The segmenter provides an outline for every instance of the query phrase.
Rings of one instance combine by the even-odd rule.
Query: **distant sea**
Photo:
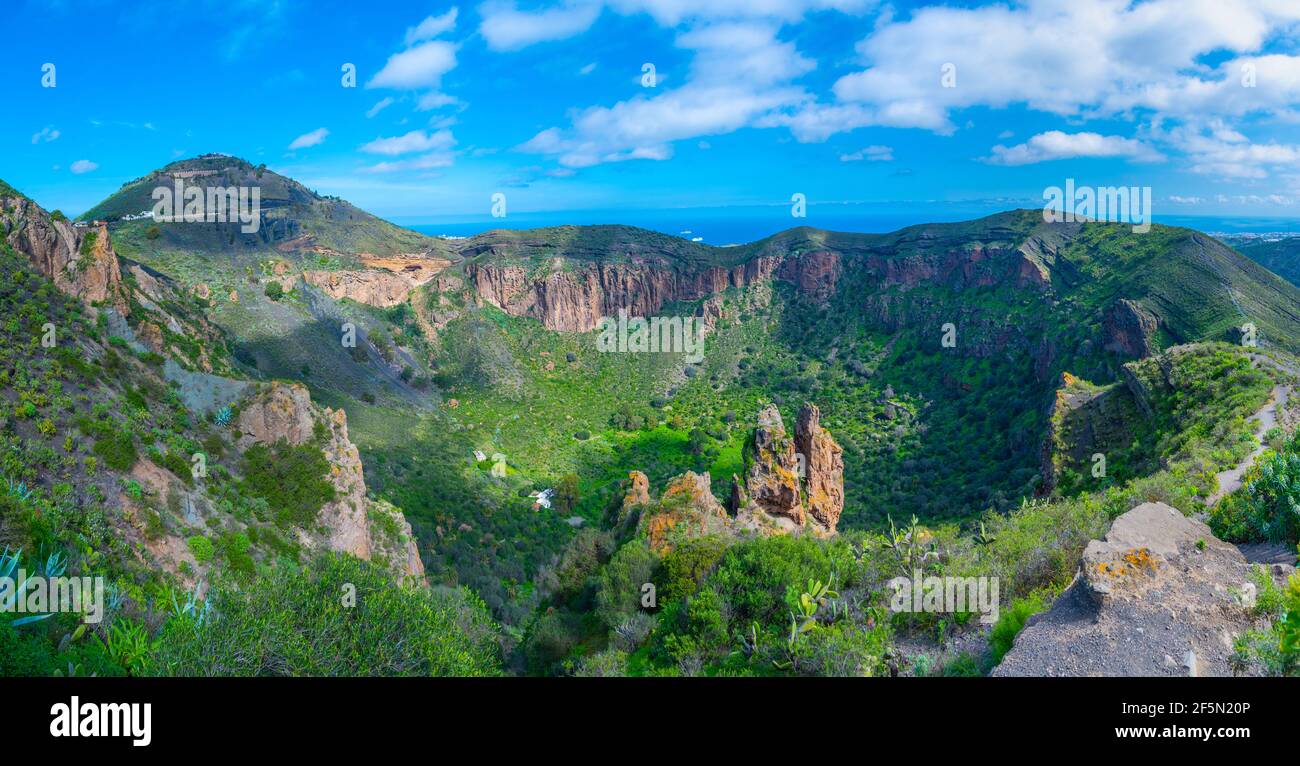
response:
[[[468,237],[494,229],[523,229],[567,225],[626,224],[716,246],[748,243],[800,225],[835,231],[869,233],[886,233],[917,224],[971,220],[1015,207],[1014,203],[941,203],[901,206],[826,204],[809,205],[805,218],[794,218],[788,205],[706,208],[589,210],[512,213],[506,218],[478,216],[395,217],[393,222],[432,236]],[[1155,222],[1192,228],[1211,233],[1300,233],[1300,218],[1233,217],[1229,216],[1163,216],[1156,214]]]

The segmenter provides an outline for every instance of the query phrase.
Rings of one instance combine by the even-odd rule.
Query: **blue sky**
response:
[[[385,216],[403,219],[486,214],[492,193],[505,192],[511,212],[784,204],[798,192],[810,202],[895,203],[986,201],[995,207],[1040,206],[1044,189],[1074,177],[1080,185],[1151,186],[1156,215],[1298,216],[1300,206],[1300,3],[1239,0],[1036,0],[1018,3],[885,3],[866,0],[563,0],[556,2],[292,2],[288,0],[69,2],[10,0],[0,70],[6,117],[0,124],[0,177],[50,207],[80,213],[126,182],[175,159],[216,151],[244,157]],[[342,87],[344,63],[356,67],[356,88]],[[43,64],[54,64],[55,88],[42,87]],[[646,87],[646,63],[655,65],[655,87]]]

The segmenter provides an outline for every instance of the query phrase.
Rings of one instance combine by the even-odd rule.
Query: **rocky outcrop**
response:
[[[795,430],[795,447],[805,457],[805,505],[814,522],[823,529],[831,531],[835,529],[844,506],[844,493],[843,480],[844,466],[842,449],[820,425],[820,412],[816,405],[806,404],[800,410]]]
[[[0,231],[11,247],[27,256],[38,271],[52,281],[63,292],[79,299],[89,306],[111,306],[124,316],[129,312],[127,293],[123,285],[120,263],[112,247],[107,226],[75,227],[66,220],[57,220],[29,199],[22,197],[5,197],[0,200]]]
[[[635,506],[648,504],[650,500],[649,489],[649,479],[645,474],[639,471],[632,471],[629,475],[627,488],[622,506],[625,510]]]
[[[364,559],[381,558],[389,563],[399,575],[423,579],[424,571],[410,526],[400,511],[387,504],[378,504],[368,498],[359,450],[349,439],[346,412],[327,408],[320,412],[312,402],[308,390],[303,385],[273,382],[252,397],[241,409],[238,424],[241,448],[253,443],[272,444],[283,440],[295,446],[316,440],[330,465],[330,480],[336,491],[335,499],[323,506],[318,516],[319,526],[326,530],[319,543],[332,550],[349,553]],[[378,529],[389,530],[396,524],[399,534],[378,534]],[[305,530],[301,533],[310,541],[316,533]]]
[[[1251,566],[1237,548],[1214,537],[1207,526],[1162,503],[1145,503],[1117,518],[1104,539],[1090,542],[1084,552],[1080,571],[1072,584],[1047,612],[1031,618],[994,674],[998,676],[1140,676],[1233,675],[1232,658],[1235,637],[1260,625],[1250,608]],[[1277,563],[1269,569],[1280,585],[1293,570]]]
[[[388,308],[404,302],[417,284],[408,277],[385,271],[367,270],[363,271],[308,271],[303,274],[303,280],[335,299],[345,299],[380,308]]]
[[[732,521],[713,494],[710,475],[687,472],[669,481],[662,493],[658,502],[643,513],[639,522],[639,530],[652,550],[661,556],[666,555],[683,539],[713,534],[727,534],[731,529]]]
[[[1105,313],[1103,319],[1103,343],[1106,350],[1121,354],[1131,358],[1141,358],[1152,355],[1159,350],[1156,334],[1158,323],[1157,317],[1137,303],[1126,299],[1119,299]]]
[[[787,434],[780,412],[775,405],[768,405],[759,413],[746,456],[747,469],[740,497],[745,499],[746,507],[736,508],[737,515],[743,513],[748,509],[764,513],[789,530],[801,527],[806,523],[806,514],[801,500],[800,463],[794,440]]]
[[[814,404],[804,404],[799,413],[793,438],[788,435],[779,411],[774,405],[769,405],[760,412],[746,456],[747,469],[743,481],[734,478],[729,505],[741,524],[783,531],[808,531],[825,535],[834,534],[844,505],[842,449],[820,425],[820,412]]]

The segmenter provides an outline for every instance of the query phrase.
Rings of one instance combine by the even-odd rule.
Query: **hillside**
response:
[[[440,250],[440,241],[394,225],[361,210],[343,200],[320,195],[293,180],[238,158],[212,154],[175,162],[132,181],[80,216],[85,221],[103,220],[111,223],[121,251],[131,256],[148,256],[173,250],[219,253],[273,252],[323,256],[364,254],[389,256]],[[120,220],[154,210],[154,189],[174,190],[177,184],[207,190],[214,187],[258,188],[260,194],[261,218],[256,232],[244,232],[238,223],[198,223],[184,222],[156,223],[148,219]],[[176,214],[182,213],[178,201]]]
[[[1300,351],[1300,290],[1199,231],[1157,226],[1145,235],[1116,224],[1044,224],[1040,211],[1012,211],[969,222],[915,226],[887,234],[853,234],[799,227],[744,246],[717,248],[622,225],[488,232],[468,239],[375,245],[387,229],[367,223],[368,241],[333,236],[319,218],[328,201],[267,170],[270,232],[312,233],[269,242],[203,232],[219,225],[112,221],[104,229],[133,281],[145,274],[224,338],[227,376],[283,381],[265,393],[344,411],[367,495],[409,521],[416,558],[433,584],[469,588],[506,627],[505,656],[511,670],[542,673],[617,672],[891,672],[884,647],[937,627],[930,618],[896,618],[885,628],[865,610],[840,627],[858,659],[778,655],[701,637],[687,612],[699,587],[741,611],[729,631],[762,630],[754,642],[785,642],[780,602],[789,584],[840,576],[839,588],[876,599],[900,535],[936,540],[952,570],[1002,576],[1017,599],[1053,594],[1109,519],[1152,497],[1194,513],[1215,490],[1215,474],[1257,450],[1249,419],[1282,376],[1256,360]],[[600,346],[602,319],[620,314],[699,321],[703,352],[607,353]],[[215,183],[258,178],[248,163],[210,157],[170,166],[169,173],[201,171]],[[669,606],[649,615],[625,603],[623,576],[657,583]],[[149,180],[141,178],[94,210],[107,216],[127,211]],[[785,583],[768,597],[734,590],[738,577]],[[1092,473],[1096,453],[1106,456],[1107,472]]]
[[[1223,241],[1263,267],[1294,284],[1300,284],[1300,236],[1280,236],[1275,238],[1230,236],[1222,237]]]
[[[422,587],[425,572],[410,528],[399,509],[370,496],[344,411],[320,407],[303,386],[249,379],[231,357],[223,333],[206,320],[203,301],[159,275],[118,257],[108,230],[59,221],[25,197],[3,192],[0,197],[0,314],[14,341],[0,352],[0,487],[0,569],[24,567],[34,574],[104,576],[110,597],[101,622],[77,630],[79,614],[39,615],[28,620],[0,614],[0,675],[247,674],[329,672],[317,653],[304,650],[294,615],[245,604],[254,583],[276,583],[285,599],[298,598],[328,577],[340,577],[375,599],[399,599],[412,636],[421,629],[439,634],[417,646],[407,672],[491,672],[492,625],[477,602],[461,593],[435,594]],[[313,641],[333,640],[336,657],[368,651],[360,636],[352,647],[335,630],[347,618],[313,609],[320,621]],[[483,631],[461,642],[449,629],[453,622]],[[466,653],[460,660],[434,656],[460,646]],[[240,647],[252,635],[259,644]]]

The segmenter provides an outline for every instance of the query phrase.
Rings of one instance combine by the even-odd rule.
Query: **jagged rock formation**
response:
[[[81,300],[94,311],[97,306],[109,306],[126,316],[129,312],[127,292],[123,284],[120,264],[111,244],[107,226],[75,227],[66,220],[56,220],[34,202],[22,196],[0,196],[0,228],[7,243],[17,251],[26,254],[39,272],[51,280],[62,291]]]
[[[773,404],[761,410],[746,456],[747,471],[743,481],[734,477],[729,508],[742,523],[761,527],[772,526],[781,531],[807,530],[820,534],[834,534],[844,506],[842,449],[820,425],[820,412],[815,405],[806,404],[800,409],[793,438],[788,435],[779,411]]]
[[[800,410],[795,430],[795,446],[799,453],[804,455],[806,463],[805,502],[808,513],[821,528],[831,531],[835,529],[844,506],[843,468],[843,450],[820,425],[820,411],[816,405],[806,404]]]
[[[649,491],[649,479],[645,474],[639,471],[632,471],[629,475],[628,485],[622,505],[625,510],[635,506],[648,504],[650,500]]]
[[[1207,526],[1162,503],[1144,503],[1116,519],[1105,538],[1088,543],[1079,574],[1050,610],[1032,617],[993,676],[1139,676],[1232,675],[1231,658],[1235,636],[1259,626],[1249,607],[1250,565],[1237,548],[1214,537]],[[1293,570],[1289,566],[1274,564],[1270,571],[1280,586]]]
[[[241,410],[238,424],[241,448],[254,443],[273,444],[283,439],[294,446],[318,439],[318,426],[324,427],[319,443],[331,467],[330,479],[336,491],[336,498],[321,509],[317,521],[327,532],[323,544],[332,550],[349,553],[364,559],[383,557],[401,575],[423,580],[424,570],[410,525],[395,507],[369,500],[358,448],[349,439],[345,411],[326,408],[321,412],[312,402],[308,390],[302,385],[273,382],[251,397]],[[372,521],[371,514],[385,514],[399,527],[400,533],[394,541],[378,534]],[[311,542],[313,532],[305,531],[301,534]]]
[[[646,539],[651,549],[662,556],[668,553],[680,539],[711,534],[723,534],[731,531],[732,521],[712,493],[710,475],[688,472],[669,481],[662,493],[657,505],[647,510],[640,518],[639,531]]]

